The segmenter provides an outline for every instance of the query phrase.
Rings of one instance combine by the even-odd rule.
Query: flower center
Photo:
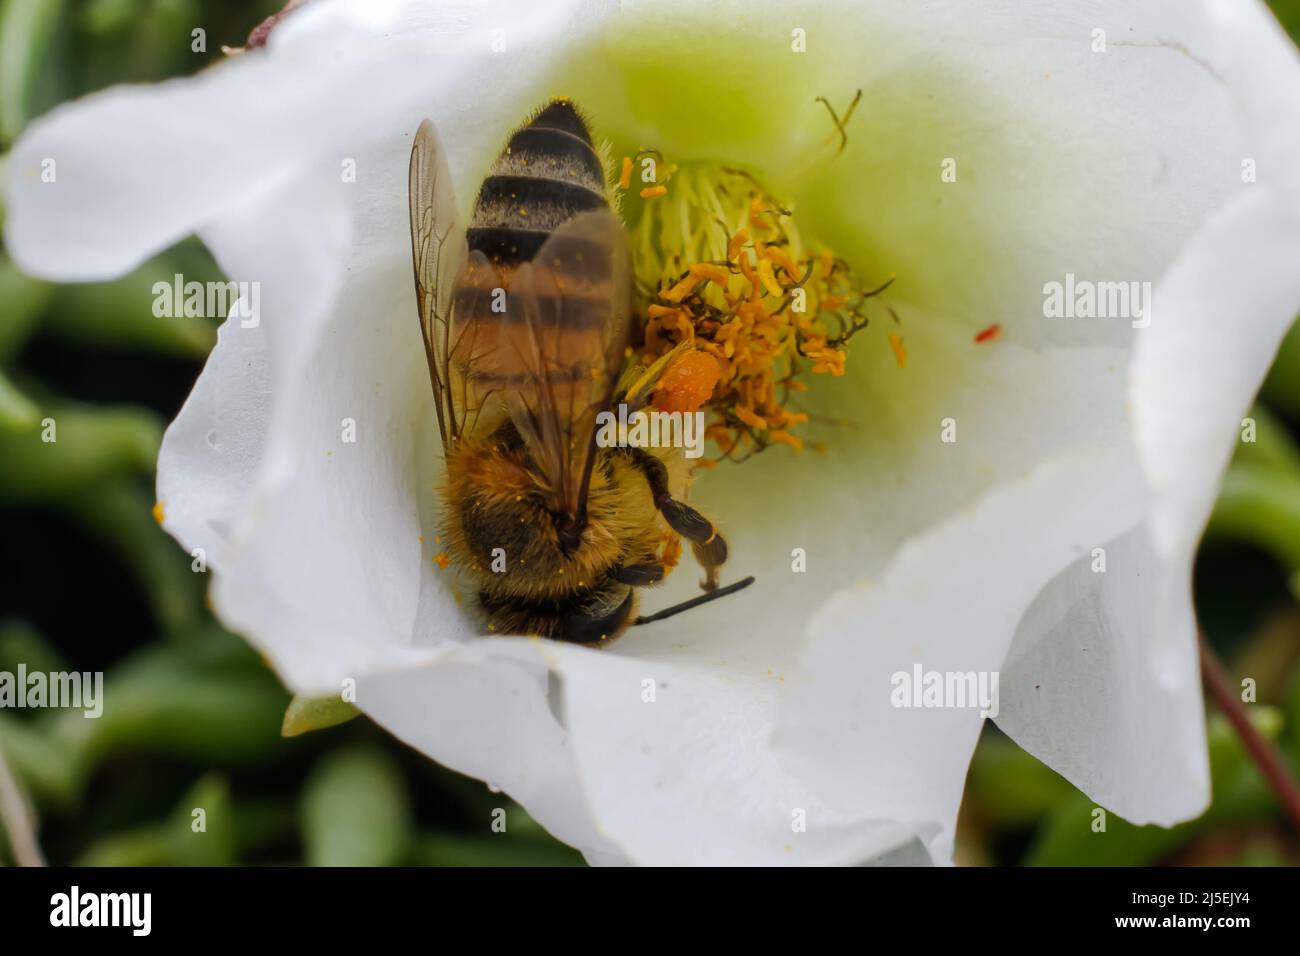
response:
[[[691,411],[708,402],[711,418],[707,433],[718,445],[722,456],[701,462],[709,467],[724,459],[743,460],[775,443],[804,446],[793,430],[809,417],[791,406],[792,397],[807,390],[806,375],[844,375],[848,341],[868,324],[867,301],[881,295],[893,278],[873,290],[859,284],[848,264],[828,249],[803,241],[792,209],[770,194],[757,177],[743,170],[714,164],[664,168],[655,184],[638,192],[645,203],[630,239],[639,300],[646,318],[641,360],[647,366],[675,350],[679,352],[654,395],[655,406],[667,411]],[[900,336],[889,337],[900,368],[907,361]],[[625,159],[620,186],[629,189],[629,161]]]

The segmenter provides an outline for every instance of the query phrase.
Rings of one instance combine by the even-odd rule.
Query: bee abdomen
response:
[[[485,180],[477,202],[471,231],[482,229],[515,229],[551,231],[579,213],[600,208],[606,205],[604,195],[584,185],[565,180],[515,176],[492,175]]]
[[[631,622],[631,613],[635,605],[634,593],[630,587],[610,581],[590,590],[556,598],[527,599],[515,596],[497,595],[485,590],[480,592],[480,602],[495,630],[501,633],[533,635],[569,642],[589,644],[611,639],[621,634]]]
[[[482,185],[467,233],[469,249],[480,251],[496,264],[512,265],[531,260],[552,231],[577,214],[606,206],[604,166],[593,147],[585,121],[568,101],[558,100],[551,102],[513,136]]]

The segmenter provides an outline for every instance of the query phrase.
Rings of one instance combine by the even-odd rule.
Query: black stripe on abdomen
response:
[[[487,227],[553,230],[577,214],[604,207],[606,203],[603,195],[583,185],[564,180],[523,176],[492,175],[485,180],[479,192],[471,227]]]
[[[510,164],[509,156],[520,156],[520,165],[543,176],[560,176],[575,182],[582,182],[597,190],[604,189],[606,171],[588,139],[579,137],[564,130],[544,127],[528,126],[518,131],[512,137],[501,163]]]
[[[567,180],[513,175],[490,175],[483,183],[476,203],[480,206],[490,203],[518,205],[526,210],[536,206],[562,207],[568,211],[570,216],[607,205],[603,194],[584,185]],[[512,224],[527,229],[530,224],[525,221]]]
[[[534,296],[535,306],[530,320],[539,328],[591,329],[603,327],[609,323],[614,309],[608,295],[551,295],[543,292]],[[470,287],[462,287],[456,291],[454,299],[455,314],[463,321],[496,322],[508,324],[524,321],[523,304],[506,293],[506,312],[490,311],[490,301],[480,290]]]
[[[553,236],[549,230],[503,227],[471,228],[466,231],[469,250],[481,252],[489,261],[503,269],[503,275],[508,275],[512,267],[533,260],[542,247]],[[566,263],[583,262],[583,276],[590,282],[603,282],[609,280],[611,265],[609,250],[600,242],[573,235],[568,235],[556,240],[551,250]],[[486,282],[490,277],[484,277],[481,281]]]
[[[514,265],[532,260],[550,235],[549,231],[543,230],[494,227],[480,228],[470,227],[466,235],[469,249],[482,252],[492,262],[505,265]]]

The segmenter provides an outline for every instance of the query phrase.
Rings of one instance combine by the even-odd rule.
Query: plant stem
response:
[[[1276,747],[1259,732],[1248,715],[1238,693],[1238,689],[1202,632],[1199,639],[1202,676],[1207,693],[1235,729],[1247,751],[1273,790],[1297,833],[1300,834],[1300,787]]]
[[[35,829],[29,805],[4,757],[3,751],[0,751],[0,819],[4,824],[15,861],[21,866],[44,866],[45,862],[35,835]]]

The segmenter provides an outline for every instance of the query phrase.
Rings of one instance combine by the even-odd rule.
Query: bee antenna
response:
[[[752,575],[732,584],[698,596],[647,616],[639,616],[633,624],[638,625],[647,624],[663,620],[667,618],[745,589],[756,581]]]

